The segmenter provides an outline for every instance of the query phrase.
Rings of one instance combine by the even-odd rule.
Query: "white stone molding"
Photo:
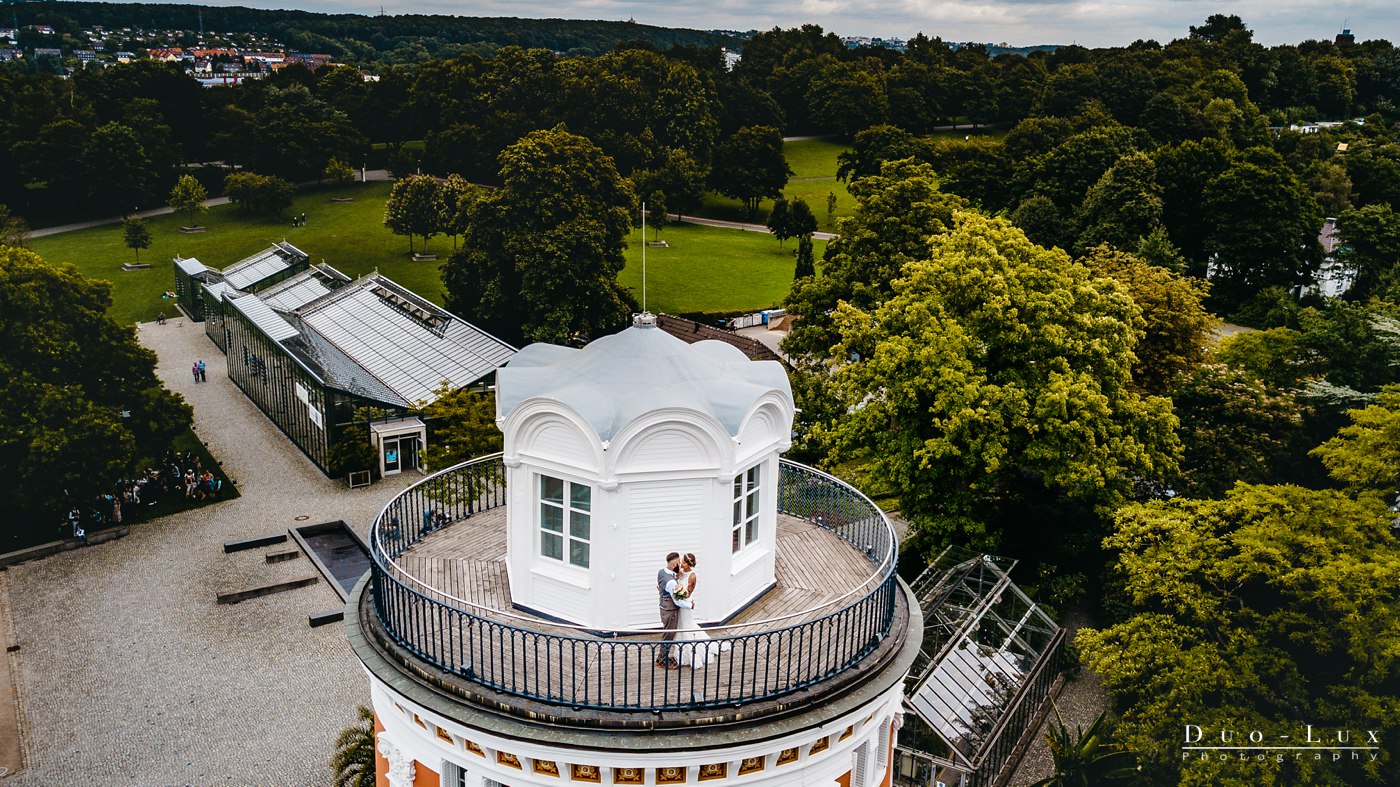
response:
[[[390,740],[383,733],[379,733],[377,750],[388,761],[387,776],[390,787],[412,787],[415,779],[416,771],[415,760],[403,752]]]

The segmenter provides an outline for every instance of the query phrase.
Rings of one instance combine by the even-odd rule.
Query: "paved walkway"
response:
[[[715,227],[772,234],[767,226],[759,224],[745,223],[691,216],[682,217],[674,214],[670,217],[672,221]],[[836,238],[838,234],[827,232],[814,232],[813,239],[830,240]]]
[[[194,405],[196,430],[241,489],[240,498],[133,527],[129,537],[11,568],[6,573],[13,626],[22,649],[13,655],[23,735],[24,769],[0,786],[131,785],[316,785],[330,782],[328,761],[337,732],[355,720],[355,707],[368,702],[367,682],[338,625],[309,629],[306,615],[338,607],[338,597],[326,583],[229,606],[215,605],[216,591],[316,573],[308,559],[266,565],[262,550],[224,555],[223,541],[280,532],[297,523],[344,519],[363,533],[383,502],[418,476],[409,473],[365,489],[349,490],[325,478],[227,379],[223,356],[204,336],[200,324],[142,325],[140,339],[160,355],[159,376]],[[209,382],[195,387],[186,370],[197,357],[208,362]]]
[[[78,230],[121,223],[128,215],[121,215],[31,230],[27,235],[31,238],[38,238]],[[135,216],[149,218],[174,213],[173,207],[164,206],[136,212]],[[381,169],[366,171],[365,182],[384,181],[390,179],[387,170]],[[229,204],[229,197],[216,197],[204,201],[205,207],[211,207]]]

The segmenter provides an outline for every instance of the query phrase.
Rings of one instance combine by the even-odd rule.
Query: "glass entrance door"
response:
[[[402,470],[419,470],[419,437],[415,435],[405,435],[398,438],[399,444],[399,463]]]

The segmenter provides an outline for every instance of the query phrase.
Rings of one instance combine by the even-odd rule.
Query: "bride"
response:
[[[682,606],[679,611],[678,631],[674,640],[678,646],[678,659],[681,665],[699,669],[714,661],[720,653],[729,649],[729,643],[715,642],[696,622],[693,596],[699,579],[695,571],[696,559],[694,553],[686,553],[682,558],[675,597],[682,599],[690,598],[693,604],[689,608]]]

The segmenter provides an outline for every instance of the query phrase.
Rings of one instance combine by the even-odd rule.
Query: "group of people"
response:
[[[222,480],[211,471],[203,468],[201,458],[192,451],[180,452],[169,450],[159,464],[133,477],[118,479],[110,491],[96,496],[85,506],[75,502],[59,522],[60,534],[86,541],[87,533],[122,524],[124,515],[141,506],[150,506],[173,495],[182,495],[187,500],[215,500],[222,492]]]
[[[293,227],[301,227],[306,225],[307,219],[306,215],[307,214],[303,213],[293,217]]]
[[[664,641],[677,643],[657,651],[656,667],[673,670],[683,666],[698,669],[705,667],[729,647],[728,643],[714,641],[699,626],[695,614],[694,596],[699,578],[695,570],[697,562],[695,554],[671,552],[667,555],[665,567],[658,572],[657,579]]]
[[[201,359],[195,362],[191,368],[194,383],[198,383],[207,382],[207,373],[205,361]]]

